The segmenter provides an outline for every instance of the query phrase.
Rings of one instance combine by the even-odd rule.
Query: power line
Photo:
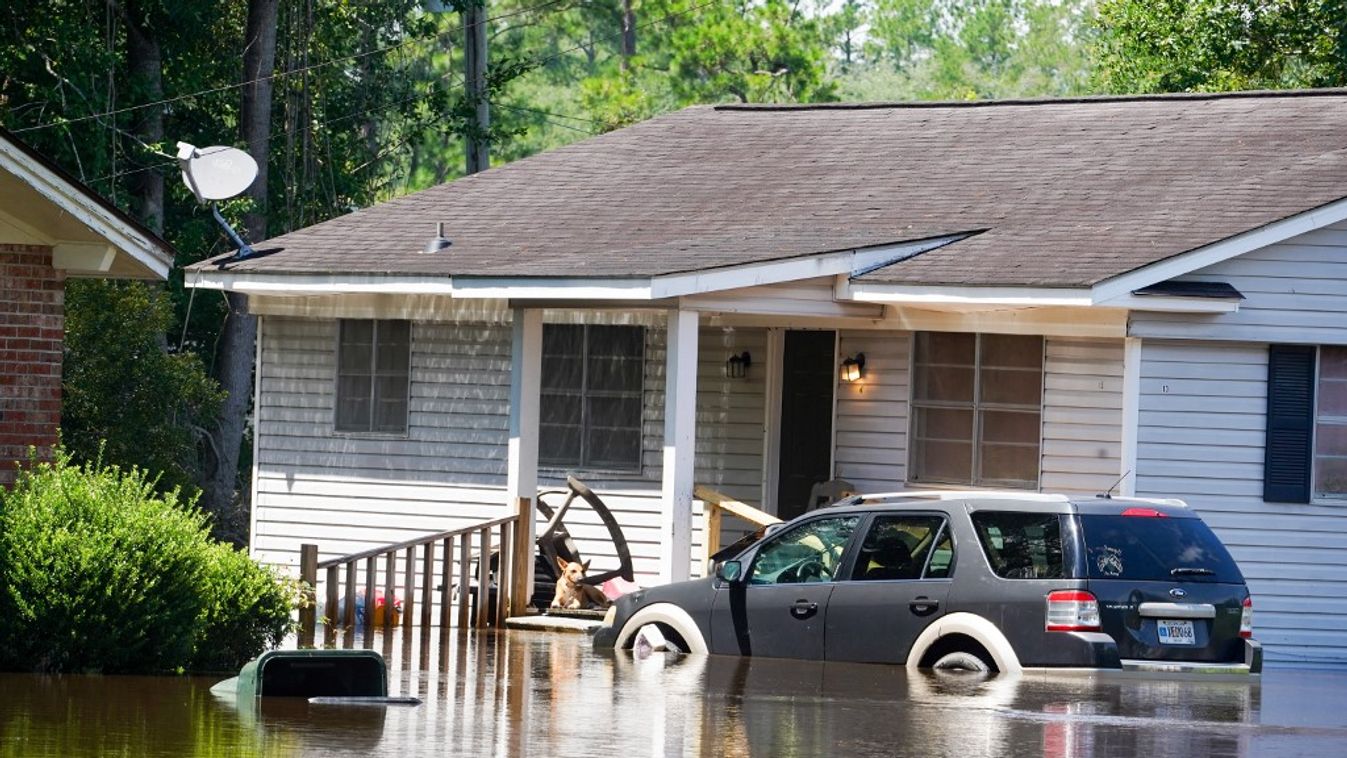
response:
[[[18,134],[60,126],[64,126],[169,104],[193,98],[240,88],[261,82],[304,73],[338,63],[376,55],[398,49],[419,41],[437,41],[456,33],[456,31],[437,32],[434,36],[422,38],[414,37],[374,50],[326,60],[318,63],[278,72],[246,81],[201,90],[186,94],[142,104],[31,126],[13,129],[13,133]],[[486,19],[485,23],[534,12],[560,4],[568,0],[550,0],[544,3]],[[577,2],[560,10],[570,10]]]

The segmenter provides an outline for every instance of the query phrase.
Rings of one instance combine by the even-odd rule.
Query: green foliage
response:
[[[870,19],[870,38],[864,51],[869,65],[842,83],[849,96],[861,99],[970,99],[1073,95],[1088,92],[1090,66],[1086,53],[1089,31],[1090,2],[1081,0],[876,0]]]
[[[208,545],[205,555],[205,571],[200,589],[206,601],[193,655],[188,668],[197,671],[232,671],[264,649],[278,646],[291,628],[291,611],[300,601],[299,584],[277,576],[270,570],[254,562],[245,552],[223,543]]]
[[[835,100],[835,84],[827,78],[827,53],[817,21],[804,16],[794,5],[781,0],[735,1],[714,4],[701,10],[692,21],[676,26],[669,38],[669,65],[673,92],[680,103],[731,101],[748,102],[813,102]]]
[[[1101,88],[1116,92],[1224,91],[1228,90],[1339,86],[1347,85],[1347,2],[1340,0],[1100,0],[1098,21],[1099,35],[1094,52],[1098,67],[1097,78]]]
[[[195,353],[167,351],[165,334],[173,319],[171,302],[160,288],[140,283],[89,279],[68,281],[66,297],[66,355],[64,359],[62,437],[68,452],[75,461],[107,460],[158,474],[159,490],[194,489],[199,465],[198,448],[205,438],[204,430],[213,422],[223,396]]]
[[[144,472],[90,464],[78,467],[60,450],[53,463],[38,464],[21,473],[13,489],[0,499],[0,669],[64,672],[81,671],[121,672],[174,670],[195,665],[234,667],[277,641],[288,627],[292,591],[243,555],[209,540],[204,517],[174,491],[159,495]]]

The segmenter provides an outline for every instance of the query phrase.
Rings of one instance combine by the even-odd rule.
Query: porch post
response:
[[[526,591],[513,594],[513,612],[521,612],[528,599],[533,583],[533,549],[536,533],[533,503],[537,495],[537,476],[542,350],[542,309],[512,308],[512,340],[507,482],[507,506],[520,516],[516,531],[515,551],[518,587]]]
[[[691,558],[691,530],[694,477],[696,378],[698,347],[698,312],[678,310],[669,314],[665,393],[660,556],[660,578],[664,583],[689,579]]]

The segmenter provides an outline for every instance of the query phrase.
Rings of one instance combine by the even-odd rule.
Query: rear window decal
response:
[[[1100,574],[1113,577],[1120,576],[1124,573],[1124,567],[1121,549],[1108,546],[1102,546],[1096,549],[1096,564]]]

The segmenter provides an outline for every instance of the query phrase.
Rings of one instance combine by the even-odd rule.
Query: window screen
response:
[[[1319,352],[1319,362],[1317,404],[1314,434],[1314,494],[1321,497],[1347,497],[1347,347],[1323,346]]]
[[[341,432],[405,433],[408,425],[408,396],[410,353],[410,322],[403,320],[347,320],[339,321],[339,333],[335,428]]]
[[[638,470],[641,463],[643,381],[645,332],[643,327],[546,324],[543,331],[543,365],[539,461],[546,465],[619,470]]]

